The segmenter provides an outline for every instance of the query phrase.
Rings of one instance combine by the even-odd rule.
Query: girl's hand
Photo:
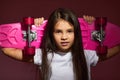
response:
[[[95,17],[86,15],[83,15],[84,20],[89,24],[91,24],[95,21]]]
[[[42,18],[35,18],[34,20],[34,24],[35,26],[39,26],[43,23],[44,19],[44,17],[40,17]]]

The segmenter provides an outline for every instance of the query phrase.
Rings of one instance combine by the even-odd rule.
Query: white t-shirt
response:
[[[56,53],[58,54],[54,53],[54,57],[51,53],[48,53],[48,57],[49,61],[53,61],[51,63],[51,67],[52,73],[50,79],[51,80],[74,80],[73,67],[72,61],[72,57],[71,52],[67,52],[69,53]],[[91,50],[84,50],[85,56],[86,57],[87,65],[89,73],[89,80],[90,80],[91,76],[90,78],[90,66],[95,66],[98,61],[98,56],[97,56],[95,51]],[[42,59],[41,49],[36,49],[36,52],[34,58],[34,63],[38,65],[41,65],[42,60],[41,57]]]

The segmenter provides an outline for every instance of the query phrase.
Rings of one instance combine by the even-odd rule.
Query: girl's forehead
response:
[[[55,25],[56,26],[61,25],[65,25],[66,24],[72,26],[73,26],[69,21],[62,19],[58,19]]]
[[[55,30],[69,30],[67,29],[71,30],[69,29],[74,30],[73,24],[72,26],[68,21],[62,20],[60,20],[55,24],[54,29]]]

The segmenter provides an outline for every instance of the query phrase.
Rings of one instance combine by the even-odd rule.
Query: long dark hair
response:
[[[53,12],[50,16],[48,20],[47,24],[44,31],[44,35],[42,39],[41,50],[42,48],[42,66],[41,64],[42,77],[43,79],[41,80],[49,80],[50,71],[50,67],[48,63],[47,54],[49,52],[56,52],[57,49],[55,48],[57,48],[55,43],[53,35],[53,31],[54,27],[58,20],[58,19],[62,19],[66,21],[67,21],[74,26],[74,36],[75,34],[74,44],[73,44],[71,49],[72,55],[73,68],[75,80],[88,80],[88,71],[85,57],[83,49],[83,45],[82,41],[81,32],[80,25],[77,17],[73,12],[73,11],[63,8],[59,8],[54,11]]]

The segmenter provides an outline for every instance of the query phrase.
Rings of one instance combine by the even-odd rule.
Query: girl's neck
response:
[[[57,51],[57,54],[64,55],[70,52],[70,50],[68,51]]]

